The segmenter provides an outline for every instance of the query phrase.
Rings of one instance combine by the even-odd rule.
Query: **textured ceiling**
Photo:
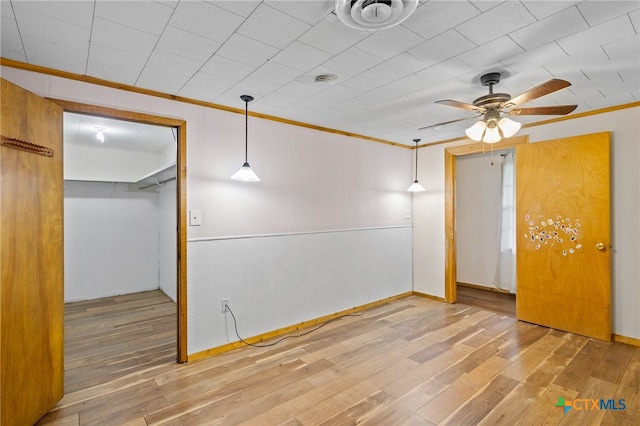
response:
[[[417,128],[475,115],[465,110],[434,104],[437,99],[453,99],[468,103],[489,92],[479,84],[479,76],[492,70],[504,74],[495,91],[516,95],[552,78],[568,79],[573,85],[521,106],[578,104],[577,113],[640,100],[640,1],[421,1],[414,13],[401,24],[385,30],[365,31],[349,28],[334,15],[334,1],[1,1],[1,54],[3,58],[237,108],[245,108],[239,96],[247,93],[256,99],[249,106],[250,111],[410,145],[415,137],[424,143],[462,136],[472,120],[426,130]],[[327,85],[314,83],[315,75],[333,73],[338,79]],[[517,117],[523,123],[551,117]]]

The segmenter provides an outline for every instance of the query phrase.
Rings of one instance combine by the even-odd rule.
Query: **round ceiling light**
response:
[[[409,17],[415,10],[419,0],[336,0],[335,10],[338,17],[343,23],[353,28],[365,30],[377,30],[391,27],[400,23]]]

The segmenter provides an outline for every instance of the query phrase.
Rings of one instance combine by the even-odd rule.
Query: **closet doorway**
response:
[[[456,253],[457,295],[459,303],[515,317],[516,313],[515,298],[515,228],[514,149],[508,150],[493,150],[483,153],[471,154],[458,157],[456,163]]]
[[[486,153],[484,157],[490,162],[493,149],[493,157],[494,167],[499,167],[500,161],[499,153],[524,143],[528,143],[528,136],[520,136],[500,141],[492,146],[487,144],[477,143],[449,148],[445,149],[445,230],[446,234],[445,281],[445,301],[449,303],[458,303],[458,243],[462,236],[456,222],[456,216],[458,208],[457,202],[457,158],[465,156]],[[481,278],[480,281],[488,281],[487,276],[492,275],[491,270],[495,271],[495,266],[483,265],[483,274],[486,278]],[[477,290],[475,287],[469,286],[470,290]],[[483,223],[476,226],[483,227]]]
[[[64,107],[65,150],[64,154],[65,186],[65,303],[128,294],[138,294],[150,291],[165,295],[176,303],[176,359],[178,363],[187,362],[186,320],[186,122],[179,120],[58,100],[50,100]],[[92,235],[79,236],[83,231]],[[94,280],[86,279],[94,273]]]

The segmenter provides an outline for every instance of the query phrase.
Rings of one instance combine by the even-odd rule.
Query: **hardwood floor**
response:
[[[67,307],[67,388],[65,398],[38,424],[45,425],[339,425],[354,424],[377,425],[544,425],[637,425],[640,420],[640,348],[618,343],[606,343],[518,321],[512,317],[460,304],[450,305],[415,296],[408,297],[366,311],[362,317],[345,317],[301,338],[290,339],[269,348],[245,347],[201,361],[181,365],[175,364],[175,319],[171,302],[158,291],[100,301],[72,304]],[[592,409],[602,398],[609,408],[622,408],[622,399],[626,410]],[[567,412],[557,405],[560,397],[575,406]]]
[[[457,284],[457,301],[459,303],[478,308],[515,317],[516,315],[516,296],[512,294],[488,290],[482,289],[467,285]]]

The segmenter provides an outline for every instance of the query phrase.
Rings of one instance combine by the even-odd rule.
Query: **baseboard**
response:
[[[494,287],[490,287],[473,284],[466,283],[460,282],[455,283],[459,286],[469,288],[487,291],[495,292],[501,294],[513,294],[508,291],[499,289]]]
[[[425,298],[436,301],[447,303],[445,299],[441,297],[436,296],[415,291],[412,292],[413,295]]]
[[[634,346],[639,347],[640,347],[640,339],[633,338],[614,334],[613,333],[612,337],[615,342],[623,343]]]
[[[338,317],[359,312],[393,301],[407,297],[416,294],[413,292],[407,292],[345,310],[304,322],[279,329],[249,338],[243,339],[249,343],[258,343],[270,339],[308,327],[316,325]],[[188,355],[188,362],[200,360],[241,347],[246,346],[246,344],[240,341],[236,341],[223,345],[192,354]]]

